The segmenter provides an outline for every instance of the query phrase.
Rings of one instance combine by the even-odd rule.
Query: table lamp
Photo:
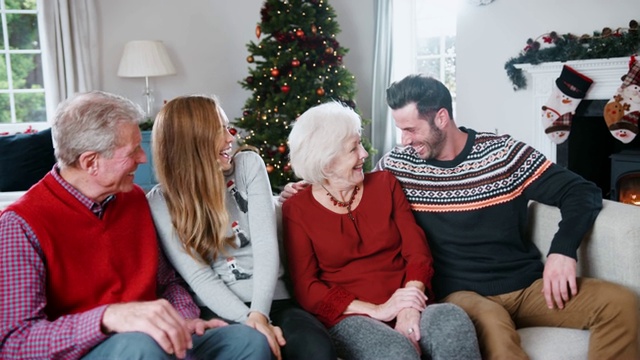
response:
[[[143,40],[129,41],[125,46],[124,51],[119,66],[117,75],[121,77],[145,77],[145,89],[143,94],[146,99],[146,114],[149,119],[151,116],[151,105],[153,98],[149,84],[149,77],[171,75],[177,73],[169,57],[165,47],[162,41]]]

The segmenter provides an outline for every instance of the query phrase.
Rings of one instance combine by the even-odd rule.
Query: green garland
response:
[[[594,32],[592,36],[588,35],[577,36],[569,33],[560,35],[555,32],[544,34],[535,39],[528,39],[527,44],[518,57],[511,58],[506,62],[504,67],[513,85],[514,90],[526,89],[526,79],[521,70],[516,68],[513,64],[537,64],[547,62],[565,62],[571,60],[598,59],[630,56],[638,53],[640,46],[640,31],[637,20],[631,20],[627,29],[619,28],[615,30],[606,27],[600,32]],[[540,40],[549,46],[542,47]]]

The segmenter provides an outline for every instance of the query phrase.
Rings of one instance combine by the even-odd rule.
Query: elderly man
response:
[[[156,235],[144,192],[132,182],[138,164],[146,162],[146,156],[140,146],[141,138],[138,123],[143,115],[138,106],[125,98],[102,92],[92,92],[77,95],[60,104],[52,124],[57,164],[44,178],[0,215],[0,358],[83,358],[87,359],[176,358],[270,358],[270,350],[263,336],[248,326],[227,324],[220,320],[203,321],[198,318],[199,310],[166,261],[157,244]]]

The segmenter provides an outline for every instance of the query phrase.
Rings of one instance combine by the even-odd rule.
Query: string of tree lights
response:
[[[251,41],[246,45],[250,54],[246,59],[249,64],[249,75],[239,82],[243,88],[252,92],[252,96],[246,100],[241,117],[235,120],[235,125],[244,130],[238,141],[240,145],[251,145],[258,148],[263,159],[274,191],[278,191],[288,182],[296,180],[289,163],[287,140],[291,126],[297,117],[311,107],[332,100],[337,100],[357,110],[354,100],[356,93],[355,78],[343,65],[342,60],[348,49],[341,47],[335,36],[340,32],[334,9],[324,0],[266,0],[261,10],[261,22],[256,26],[255,33],[258,42]],[[367,151],[371,152],[371,147],[367,139],[362,139]]]

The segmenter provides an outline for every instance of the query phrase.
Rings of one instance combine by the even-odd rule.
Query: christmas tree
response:
[[[242,87],[252,92],[252,96],[246,101],[241,118],[236,119],[236,126],[245,130],[239,141],[240,145],[251,145],[258,148],[266,166],[273,189],[277,191],[288,182],[296,181],[288,160],[287,139],[291,126],[298,116],[311,107],[332,100],[339,101],[357,110],[353,99],[356,93],[354,76],[342,65],[342,60],[348,49],[341,47],[335,36],[340,32],[334,9],[324,0],[266,0],[261,10],[261,22],[256,26],[255,33],[259,43],[251,41],[247,45],[250,54],[246,61],[251,64],[248,76],[240,82]],[[368,152],[372,153],[368,140],[362,139]]]

